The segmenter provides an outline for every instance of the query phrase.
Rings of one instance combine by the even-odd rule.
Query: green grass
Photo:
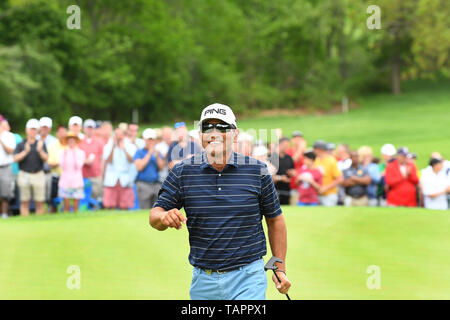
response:
[[[188,235],[186,229],[160,232],[148,227],[148,214],[142,211],[132,212],[103,212],[9,218],[0,222],[0,232],[2,239],[0,250],[0,299],[189,299],[188,295],[192,269],[188,262]],[[283,207],[288,227],[288,252],[287,261],[288,275],[293,284],[289,295],[295,299],[450,299],[450,212],[437,212],[420,209],[380,208],[309,208]],[[369,290],[365,284],[370,275],[365,272],[371,264],[379,266],[381,273],[381,290]],[[71,264],[81,268],[81,290],[70,290],[65,286],[69,275],[66,271]],[[267,299],[284,299],[269,281]]]

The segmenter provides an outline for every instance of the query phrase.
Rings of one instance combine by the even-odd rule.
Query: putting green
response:
[[[129,212],[104,211],[73,214],[48,215],[42,217],[14,218],[0,221],[1,246],[0,251],[0,299],[188,299],[192,268],[188,262],[188,235],[186,229],[159,232],[149,227],[147,212],[141,211]],[[375,208],[309,208],[283,207],[288,226],[288,244],[287,271],[292,284],[290,296],[295,299],[450,299],[450,212],[437,212],[419,209]],[[66,285],[72,274],[67,273],[68,267],[73,265],[79,267],[81,288],[70,290]],[[366,282],[373,283],[376,274],[366,272],[371,265],[379,271],[380,289],[369,289]],[[267,299],[284,299],[269,281]]]

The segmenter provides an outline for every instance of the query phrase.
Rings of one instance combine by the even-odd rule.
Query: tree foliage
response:
[[[229,103],[238,113],[267,108],[326,108],[341,101],[343,96],[355,97],[370,91],[390,88],[399,94],[402,79],[432,76],[441,73],[449,77],[450,29],[448,15],[450,2],[443,0],[380,0],[382,30],[369,30],[366,25],[368,1],[343,0],[286,0],[282,1],[236,0],[217,1],[207,0],[141,0],[127,1],[105,0],[9,0],[0,4],[0,112],[22,124],[27,117],[47,115],[64,122],[69,114],[116,121],[130,121],[132,110],[138,110],[141,120],[148,122],[196,118],[199,109],[213,102]],[[81,10],[81,30],[69,30],[66,25],[68,5],[77,4]]]

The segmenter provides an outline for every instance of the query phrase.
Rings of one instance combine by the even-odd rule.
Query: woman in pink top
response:
[[[74,212],[78,211],[79,203],[80,199],[84,198],[84,187],[82,170],[85,160],[85,152],[78,147],[80,140],[77,134],[73,132],[68,132],[65,138],[67,147],[60,155],[60,167],[62,171],[59,181],[59,197],[63,198],[64,202],[64,211],[70,211],[70,200],[73,199],[73,210]]]

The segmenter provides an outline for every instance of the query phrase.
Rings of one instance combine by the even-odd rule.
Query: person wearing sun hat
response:
[[[60,155],[59,163],[61,170],[61,175],[59,181],[59,197],[63,198],[64,206],[64,211],[70,211],[70,200],[73,200],[73,212],[78,212],[79,202],[84,196],[84,187],[82,170],[85,160],[85,152],[79,148],[80,138],[75,132],[69,131],[65,137],[64,140],[67,147]]]

